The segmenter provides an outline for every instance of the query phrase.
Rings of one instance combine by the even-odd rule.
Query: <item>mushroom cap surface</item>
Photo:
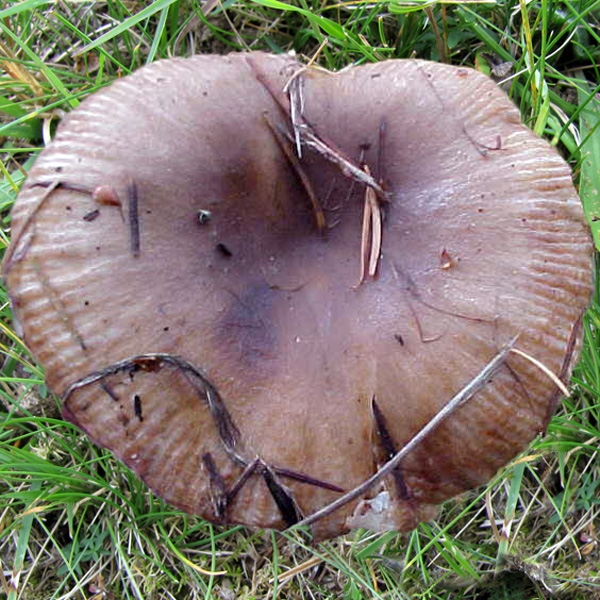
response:
[[[474,70],[415,60],[396,60],[331,72],[301,66],[289,57],[253,53],[166,60],[147,66],[91,96],[62,123],[54,141],[36,160],[12,213],[13,243],[4,263],[4,278],[27,345],[45,368],[49,387],[64,399],[63,414],[135,471],[153,490],[173,505],[213,521],[282,528],[321,508],[366,479],[407,442],[516,335],[517,346],[567,381],[578,351],[582,316],[592,292],[591,242],[568,168],[555,150],[521,124],[518,111],[492,81]],[[357,526],[403,530],[433,516],[438,503],[484,482],[544,430],[560,397],[554,382],[523,358],[512,354],[496,375],[408,456],[394,473],[368,494],[312,525],[316,537],[331,537]],[[296,152],[289,120],[278,100],[291,76],[299,78],[307,123],[357,164],[367,163],[386,191],[381,253],[376,276],[358,284],[365,186],[351,180],[337,165],[305,146],[299,160],[323,209],[327,228],[318,231],[313,207],[275,132]]]

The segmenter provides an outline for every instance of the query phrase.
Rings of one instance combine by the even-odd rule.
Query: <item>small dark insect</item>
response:
[[[404,346],[404,340],[402,336],[403,335],[398,334],[394,334],[394,337],[398,343],[402,346]]]

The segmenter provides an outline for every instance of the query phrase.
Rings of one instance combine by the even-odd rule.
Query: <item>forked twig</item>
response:
[[[384,200],[388,200],[388,195],[367,169],[362,168],[342,152],[331,140],[327,140],[317,134],[313,126],[305,119],[304,80],[302,76],[305,69],[301,69],[294,73],[284,88],[288,95],[290,109],[289,113],[299,158],[301,155],[301,143],[320,154],[326,159],[339,167],[343,174],[347,177],[362,183],[371,188]]]
[[[301,154],[301,144],[305,145],[339,167],[345,176],[364,184],[374,189],[382,201],[388,201],[388,195],[375,179],[366,173],[351,158],[346,155],[330,141],[317,134],[304,115],[303,79],[302,75],[307,68],[301,67],[294,72],[284,89],[284,94],[280,93],[262,73],[251,59],[248,63],[258,81],[266,89],[285,116],[290,119],[293,130],[293,136],[299,157]]]
[[[374,485],[393,472],[407,455],[412,451],[445,420],[449,417],[461,406],[471,399],[473,395],[486,385],[491,377],[496,373],[505,362],[518,337],[516,335],[506,344],[502,348],[490,362],[463,388],[391,459],[386,463],[375,473],[361,484],[331,503],[298,522],[294,528],[312,524],[321,519],[326,517],[364,494]]]

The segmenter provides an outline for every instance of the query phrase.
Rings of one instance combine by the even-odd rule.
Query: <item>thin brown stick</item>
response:
[[[101,382],[101,387],[106,394],[114,401],[116,402],[120,401],[118,396],[114,391],[106,382]]]
[[[344,176],[364,184],[374,190],[383,201],[389,201],[389,196],[371,175],[363,170],[336,148],[324,141],[305,124],[300,129],[303,143],[307,146],[323,156],[326,159],[334,164],[340,169]]]
[[[306,66],[306,68],[310,68],[316,61],[319,55],[324,48],[326,45],[327,47],[328,41],[329,41],[327,37],[325,37],[309,61]]]
[[[284,521],[288,527],[293,526],[301,517],[301,513],[291,492],[279,480],[275,470],[258,457],[247,465],[228,493],[224,496],[224,507],[223,514],[229,505],[231,504],[248,481],[252,475],[261,475]]]
[[[316,226],[320,232],[324,230],[326,226],[326,222],[324,212],[320,202],[317,197],[311,182],[300,162],[286,142],[287,138],[276,125],[272,122],[267,113],[263,113],[263,117],[283,153],[292,167],[297,175],[309,198],[314,212]]]
[[[384,179],[383,170],[383,158],[385,146],[385,139],[387,128],[387,122],[384,116],[380,123],[378,136],[379,140],[377,151],[377,156],[376,169],[377,167],[376,175],[380,184],[383,184]]]
[[[256,65],[252,54],[248,54],[246,57],[246,61],[258,82],[262,85],[269,94],[285,116],[289,118],[290,114],[289,97],[282,89],[276,89],[272,82],[264,76],[263,71]],[[296,71],[304,69],[302,67],[298,67]]]
[[[285,583],[297,575],[321,563],[324,559],[319,556],[315,556],[298,565],[279,575],[277,579],[280,585]],[[273,584],[275,580],[273,579],[269,580],[269,584]]]
[[[227,495],[226,502],[226,506],[229,506],[233,501],[252,475],[256,472],[261,462],[259,458],[255,458],[254,460],[248,463],[240,475]]]
[[[128,188],[128,212],[130,231],[130,249],[133,256],[138,257],[140,253],[140,228],[138,202],[137,186],[135,182],[131,182]]]
[[[206,452],[202,457],[202,461],[209,475],[209,484],[211,492],[214,512],[216,517],[220,519],[224,516],[227,508],[227,498],[228,498],[225,481],[219,472],[212,456],[210,452]]]
[[[387,194],[371,174],[343,153],[331,140],[327,140],[316,133],[313,126],[307,121],[304,115],[305,102],[304,97],[304,78],[297,71],[286,86],[290,103],[290,117],[298,149],[300,153],[300,141],[340,168],[343,174],[347,177],[352,178],[372,188],[380,195],[382,199],[387,200]]]
[[[366,192],[368,200],[371,205],[371,244],[369,270],[368,272],[370,277],[375,277],[376,275],[381,254],[382,238],[382,223],[381,210],[380,208],[373,190],[367,188]]]
[[[100,215],[100,211],[99,209],[95,209],[93,210],[88,212],[83,216],[83,220],[86,222],[92,222],[97,219]]]
[[[413,450],[429,435],[461,406],[467,402],[481,389],[485,386],[505,362],[518,337],[515,336],[505,344],[492,360],[451,399],[399,452],[373,475],[361,484],[335,501],[298,522],[294,528],[312,524],[321,519],[326,517],[347,504],[359,498],[385,477],[391,474],[407,456]]]
[[[441,35],[437,24],[433,10],[431,7],[426,7],[423,9],[427,16],[433,29],[436,42],[437,49],[440,57],[440,61],[444,63],[449,63],[448,59],[444,40]]]
[[[339,493],[345,493],[344,489],[336,485],[307,475],[303,473],[294,471],[284,468],[271,465],[271,469],[279,476],[310,485]]]

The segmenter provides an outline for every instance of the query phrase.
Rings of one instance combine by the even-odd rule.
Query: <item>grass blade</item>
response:
[[[600,100],[595,96],[594,91],[586,80],[582,78],[578,82],[578,100],[581,107],[580,120],[580,129],[582,141],[580,148],[581,156],[581,168],[579,192],[586,216],[590,225],[596,248],[600,251],[600,118]]]

